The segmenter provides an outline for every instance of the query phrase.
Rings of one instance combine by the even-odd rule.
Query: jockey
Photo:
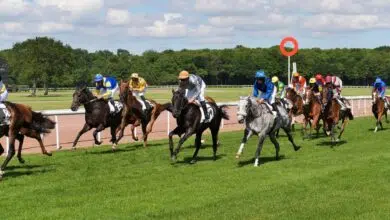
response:
[[[340,105],[342,111],[346,110],[348,108],[342,100],[341,102],[341,95],[342,83],[341,79],[335,76],[331,76],[329,75],[325,77],[326,87],[330,89],[328,95],[328,102],[331,98],[335,98]]]
[[[272,78],[272,82],[276,88],[277,90],[276,97],[281,100],[285,98],[286,93],[285,88],[285,84],[282,82],[278,80],[280,79],[276,76],[275,76],[273,77]]]
[[[274,85],[270,79],[266,76],[264,70],[260,70],[256,72],[255,76],[255,80],[253,90],[253,95],[254,97],[258,97],[259,93],[259,89],[261,92],[260,100],[258,101],[260,104],[265,103],[269,110],[275,115],[273,111],[273,107],[272,107],[275,101],[276,94],[276,90]]]
[[[320,93],[321,91],[322,93],[322,88],[324,87],[326,83],[325,80],[322,75],[318,73],[315,77],[316,84],[318,85]]]
[[[117,112],[118,109],[116,107],[114,101],[114,97],[117,92],[118,92],[119,88],[118,84],[115,78],[111,77],[104,77],[100,74],[96,74],[95,76],[95,80],[96,86],[95,95],[98,99],[102,99],[110,101],[108,102],[110,106],[110,112],[112,113]]]
[[[322,112],[324,109],[324,105],[322,101],[321,95],[322,87],[318,82],[318,80],[316,79],[318,75],[317,74],[316,78],[310,78],[309,82],[309,86],[312,90],[319,103],[320,103],[322,107]]]
[[[389,108],[389,103],[385,95],[386,91],[386,87],[387,87],[385,83],[381,78],[377,77],[375,82],[373,86],[373,93],[376,92],[378,93],[380,98],[384,100],[386,109],[387,108]]]
[[[0,102],[2,102],[7,101],[8,95],[8,91],[5,84],[3,83],[2,78],[0,75]]]
[[[292,87],[299,95],[303,96],[304,92],[305,94],[305,89],[307,85],[306,84],[306,79],[297,72],[296,72],[294,73],[293,74],[292,83]]]
[[[144,95],[147,87],[147,84],[143,77],[139,77],[138,73],[132,73],[131,76],[131,78],[129,82],[129,87],[132,92],[133,96],[137,98],[137,99],[143,106],[144,109],[145,107],[148,112],[151,108],[150,104],[146,100]]]
[[[207,122],[209,121],[209,117],[204,96],[206,85],[202,78],[200,76],[193,74],[189,74],[189,72],[184,70],[179,73],[178,79],[180,80],[179,88],[185,90],[185,95],[188,100],[189,103],[194,103],[196,100],[199,101],[204,113],[205,117],[205,121]]]

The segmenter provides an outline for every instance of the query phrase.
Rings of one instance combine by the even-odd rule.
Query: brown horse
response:
[[[348,122],[353,119],[353,116],[349,108],[348,110],[347,108],[346,112],[341,112],[341,107],[340,105],[334,97],[333,99],[333,92],[326,87],[324,87],[323,90],[323,98],[325,105],[325,107],[323,115],[324,125],[324,130],[326,134],[331,136],[332,147],[336,142],[339,142],[342,135]],[[335,133],[335,129],[337,124],[338,124],[341,118],[342,122],[342,123],[340,132],[338,137],[336,140]]]
[[[321,118],[321,112],[322,108],[321,104],[315,96],[314,93],[310,87],[307,88],[303,98],[304,100],[304,114],[305,118],[304,135],[308,134],[307,133],[307,125],[310,124],[310,130],[309,137],[311,137],[313,126],[316,130],[317,132],[317,136],[318,138],[320,128],[319,121]]]
[[[42,153],[46,155],[51,156],[52,154],[46,150],[41,137],[41,134],[45,134],[50,133],[50,130],[55,128],[55,122],[44,116],[40,113],[32,111],[31,107],[21,104],[17,104],[9,102],[3,102],[10,114],[10,120],[9,125],[3,125],[1,128],[0,137],[3,137],[5,135],[9,137],[9,149],[8,154],[0,169],[0,179],[2,178],[5,169],[7,165],[12,158],[15,154],[15,140],[18,139],[19,141],[19,146],[17,156],[20,163],[25,163],[21,156],[21,152],[24,138],[23,136],[27,136],[36,139],[39,143]],[[0,154],[4,152],[3,148],[0,143]]]
[[[124,106],[122,117],[122,122],[120,126],[120,132],[116,142],[113,147],[114,149],[116,144],[120,141],[124,134],[124,130],[126,126],[125,120],[123,116],[126,115],[130,115],[135,116],[138,122],[135,126],[141,125],[142,130],[143,134],[143,138],[142,136],[144,147],[148,146],[147,145],[147,139],[149,134],[152,130],[154,124],[157,119],[162,112],[166,110],[170,111],[171,107],[171,103],[160,104],[152,100],[147,100],[152,104],[152,109],[146,114],[143,112],[141,104],[133,94],[129,87],[129,82],[121,79],[120,84],[120,99]]]
[[[289,112],[289,116],[292,121],[292,129],[295,130],[294,127],[296,120],[295,118],[303,114],[304,112],[304,102],[302,96],[301,96],[292,88],[286,88],[286,99],[289,104],[291,107]]]
[[[378,130],[379,125],[382,131],[383,130],[382,119],[383,115],[385,115],[386,121],[388,124],[389,122],[387,118],[387,113],[388,109],[385,106],[385,101],[379,97],[377,92],[373,92],[372,99],[373,97],[373,100],[372,111],[376,119],[376,127],[374,131],[375,132],[379,131]]]

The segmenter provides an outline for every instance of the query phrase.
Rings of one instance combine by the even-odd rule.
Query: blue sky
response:
[[[107,0],[0,0],[0,49],[10,48],[14,43],[36,36],[50,36],[76,47],[84,48],[91,51],[106,49],[114,51],[118,48],[122,48],[138,54],[148,49],[161,50],[170,49],[179,50],[185,48],[191,49],[200,48],[231,48],[239,44],[250,47],[268,47],[279,44],[282,38],[286,36],[295,36],[298,40],[301,48],[319,47],[324,48],[349,47],[370,48],[389,44],[388,37],[390,33],[390,0],[373,0],[369,1],[357,0],[225,0]]]

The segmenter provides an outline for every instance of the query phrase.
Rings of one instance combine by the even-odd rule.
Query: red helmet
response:
[[[325,79],[326,83],[331,83],[332,81],[332,77],[329,75],[325,77],[327,78]]]
[[[323,79],[322,75],[321,74],[317,74],[315,77],[316,81],[317,79],[318,81]]]

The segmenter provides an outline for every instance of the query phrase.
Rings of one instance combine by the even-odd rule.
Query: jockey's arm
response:
[[[6,89],[7,90],[5,85],[3,82],[2,87],[0,91],[0,94],[3,94],[5,91],[6,93]]]
[[[255,81],[253,88],[253,95],[252,93],[253,97],[258,97],[259,92],[258,91],[257,84]]]
[[[106,100],[110,97],[111,97],[112,93],[112,90],[111,89],[107,89],[106,91],[102,96],[102,98]]]
[[[146,81],[144,79],[140,78],[137,90],[140,91],[144,91],[147,85]]]

